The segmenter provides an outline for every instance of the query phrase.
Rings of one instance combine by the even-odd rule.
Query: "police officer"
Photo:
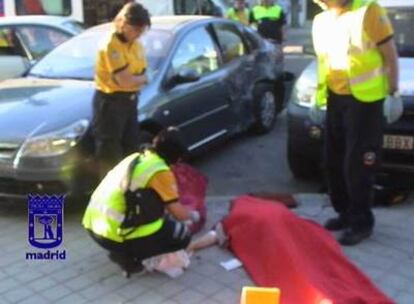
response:
[[[138,92],[147,82],[145,71],[147,66],[143,46],[136,40],[151,26],[149,12],[139,3],[127,3],[120,11],[114,20],[114,30],[101,44],[98,52],[95,75],[96,91],[93,104],[94,108],[93,129],[95,140],[96,157],[98,161],[100,178],[103,178],[107,171],[125,156],[137,150],[138,142],[138,131],[137,112]]]
[[[141,261],[149,257],[186,248],[190,242],[191,234],[184,221],[191,220],[196,223],[200,218],[198,211],[190,211],[179,202],[176,180],[169,166],[179,160],[187,151],[177,129],[171,127],[161,131],[155,138],[152,146],[127,157],[108,173],[94,192],[92,196],[83,218],[83,225],[88,231],[93,239],[102,247],[110,252],[109,256],[112,261],[120,265],[127,275],[142,269]],[[164,216],[165,209],[172,216]]]
[[[345,230],[339,238],[339,242],[344,245],[355,245],[371,235],[374,225],[374,216],[371,209],[372,191],[376,170],[379,165],[383,131],[383,100],[388,95],[396,95],[398,90],[398,59],[393,38],[393,30],[385,11],[374,1],[366,0],[324,0],[319,2],[325,10],[315,17],[313,25],[313,39],[318,61],[318,82],[316,98],[310,112],[311,119],[315,122],[320,121],[321,107],[327,105],[325,148],[328,186],[332,204],[338,216],[327,221],[325,227],[329,230]],[[394,105],[402,102],[397,100]]]
[[[248,8],[246,6],[245,0],[238,0],[234,1],[234,6],[228,9],[226,16],[228,19],[241,22],[242,24],[249,25],[250,21],[250,12]]]
[[[274,4],[273,0],[261,0],[261,4],[253,7],[251,14],[251,23],[257,25],[257,30],[264,38],[268,39],[273,40],[278,43],[282,43],[284,38],[284,26],[286,23],[286,19],[285,15],[281,6],[277,4]]]

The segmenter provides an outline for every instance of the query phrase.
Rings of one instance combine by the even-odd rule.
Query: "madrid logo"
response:
[[[36,195],[28,195],[28,242],[34,247],[41,249],[50,249],[61,245],[63,238],[63,217],[64,195]],[[65,251],[60,252],[57,249],[54,253],[49,250],[45,252],[26,253],[26,259],[65,259]]]

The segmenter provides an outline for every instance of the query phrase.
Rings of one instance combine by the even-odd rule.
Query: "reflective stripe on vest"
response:
[[[123,160],[112,170],[108,173],[92,195],[91,200],[88,206],[82,221],[85,228],[90,230],[99,235],[108,239],[118,242],[122,242],[127,239],[132,239],[147,236],[153,234],[161,228],[163,224],[163,219],[159,219],[151,223],[140,226],[136,228],[123,230],[120,227],[123,221],[126,208],[124,194],[128,186],[128,181],[130,166],[140,154],[134,153]],[[145,151],[140,157],[140,161],[133,170],[130,188],[132,190],[146,186],[153,175],[160,171],[169,170],[169,168],[163,160],[153,152]]]
[[[241,22],[241,21],[235,9],[236,8],[229,8],[227,12],[227,17],[232,20]],[[243,12],[247,21],[249,20],[249,15],[250,13],[248,9],[246,7]]]
[[[384,67],[383,59],[379,50],[373,42],[369,38],[364,30],[364,17],[369,6],[375,0],[354,0],[352,6],[351,12],[348,12],[347,27],[349,30],[349,43],[347,53],[347,71],[351,93],[354,97],[362,102],[374,102],[385,98],[388,88],[388,82]],[[326,81],[329,70],[329,58],[330,38],[333,34],[331,30],[332,26],[332,12],[326,11],[316,16],[313,25],[313,39],[314,45],[318,58],[318,83],[316,95],[316,99],[319,106],[326,105],[328,88]]]
[[[253,12],[253,16],[255,20],[268,19],[273,20],[275,21],[280,19],[282,14],[282,8],[278,5],[274,5],[270,7],[260,6],[254,6],[252,12]]]

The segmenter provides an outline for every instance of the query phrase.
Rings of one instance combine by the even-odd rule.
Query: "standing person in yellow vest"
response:
[[[161,131],[155,138],[152,146],[126,157],[108,173],[93,193],[84,215],[82,223],[93,239],[102,247],[110,252],[109,257],[112,261],[120,265],[127,277],[131,273],[143,270],[141,260],[164,253],[176,251],[187,247],[191,238],[191,234],[184,221],[198,222],[200,218],[198,211],[190,211],[179,202],[177,184],[174,176],[169,166],[175,163],[186,154],[187,150],[180,136],[178,129],[171,127]],[[166,210],[169,216],[164,215]]]
[[[246,4],[245,0],[235,0],[234,2],[234,6],[231,8],[229,8],[226,14],[226,18],[230,19],[231,20],[238,21],[245,25],[249,25],[250,21],[249,22],[250,16],[250,12],[246,5]]]
[[[371,235],[374,227],[374,217],[371,207],[373,185],[377,168],[379,167],[384,123],[383,106],[386,95],[398,95],[398,57],[393,37],[393,29],[385,11],[373,0],[322,0],[318,1],[325,11],[316,16],[313,23],[313,40],[318,62],[318,81],[316,97],[310,112],[311,119],[316,123],[321,122],[321,107],[327,106],[325,137],[325,160],[329,193],[334,208],[338,215],[324,223],[327,230],[344,230],[338,240],[343,245],[355,245]],[[401,107],[401,100],[393,97],[391,107]]]
[[[140,3],[129,3],[124,5],[114,20],[114,30],[102,41],[98,51],[95,75],[95,82],[96,90],[93,102],[93,110],[94,114],[92,126],[95,139],[96,158],[98,162],[100,178],[104,177],[107,171],[124,157],[137,150],[138,146],[138,118],[137,107],[139,91],[148,81],[145,73],[147,65],[143,46],[137,40],[151,25],[150,17],[148,12]]]
[[[284,39],[284,27],[286,23],[286,19],[285,14],[281,6],[275,3],[275,0],[261,0],[261,4],[257,5],[252,8],[250,20],[252,24],[255,24],[259,33],[265,38],[268,39],[273,40],[278,43],[282,43]]]

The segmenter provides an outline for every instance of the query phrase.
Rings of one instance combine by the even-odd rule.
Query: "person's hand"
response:
[[[321,109],[322,108],[318,105],[317,104],[315,99],[313,99],[311,103],[311,106],[309,110],[309,116],[312,122],[316,124],[322,124],[325,118],[325,111]]]
[[[195,210],[194,210],[190,211],[191,222],[192,221],[194,223],[198,223],[200,221],[201,217],[199,212]]]
[[[394,123],[395,122],[399,120],[403,113],[403,109],[404,107],[403,102],[399,94],[395,94],[387,96],[384,102],[383,109],[384,115],[388,124]]]

